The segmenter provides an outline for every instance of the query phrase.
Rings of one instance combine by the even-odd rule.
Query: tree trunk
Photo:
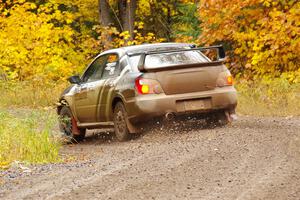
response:
[[[98,8],[99,6],[100,21],[101,25],[105,26],[109,26],[113,25],[113,19],[110,12],[110,8],[109,4],[107,0],[99,0],[98,3],[99,3]]]
[[[122,25],[122,31],[129,31],[129,33],[132,40],[134,37],[134,28],[135,14],[137,3],[137,1],[135,0],[129,0],[131,1],[125,0],[120,0],[119,3],[119,15],[121,19]]]

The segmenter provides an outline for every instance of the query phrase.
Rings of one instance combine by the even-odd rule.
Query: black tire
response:
[[[210,126],[223,126],[227,125],[230,121],[229,122],[227,115],[226,117],[225,111],[221,111],[217,112],[209,114],[209,115],[206,119],[207,124]]]
[[[118,102],[115,107],[114,110],[113,119],[114,123],[115,135],[118,141],[126,141],[129,139],[130,133],[128,128],[127,119],[128,121],[127,116],[128,116],[124,105],[122,102]]]
[[[64,135],[65,136],[73,142],[80,142],[85,138],[86,130],[86,129],[79,128],[78,127],[76,132],[74,132],[74,126],[77,126],[72,114],[72,113],[69,107],[65,106],[63,106],[60,111],[59,118],[59,126],[60,130]]]

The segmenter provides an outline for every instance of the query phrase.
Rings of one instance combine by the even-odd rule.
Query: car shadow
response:
[[[177,118],[172,120],[158,119],[149,121],[146,123],[139,124],[140,132],[141,133],[131,134],[129,140],[137,140],[145,135],[150,134],[154,132],[168,133],[177,134],[186,133],[200,130],[211,129],[221,127],[220,125],[208,123],[204,119],[190,118]],[[88,130],[86,136],[84,140],[77,144],[84,145],[97,145],[115,143],[120,143],[115,137],[113,129],[98,129],[94,130]]]
[[[97,145],[115,143],[120,143],[116,138],[113,129],[96,129],[94,130],[89,130],[88,129],[87,134],[84,140],[78,143],[78,144],[85,145]],[[131,134],[129,139],[131,140],[135,140],[139,138],[140,138],[141,134]]]
[[[170,120],[160,119],[161,120],[150,121],[141,125],[142,132],[141,136],[145,135],[150,134],[154,132],[167,133],[177,134],[186,133],[202,130],[219,128],[225,126],[220,124],[207,122],[205,118],[181,117]]]

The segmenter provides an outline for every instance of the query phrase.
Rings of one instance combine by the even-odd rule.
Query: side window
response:
[[[120,68],[119,64],[118,55],[116,54],[110,54],[108,55],[107,56],[107,60],[105,64],[102,78],[107,78],[114,77],[118,76],[120,72]]]
[[[98,58],[92,63],[84,74],[82,80],[84,82],[90,82],[98,80],[100,80],[102,76],[104,65],[106,61],[107,57],[106,55],[105,55]]]
[[[135,56],[130,56],[129,59],[130,64],[133,71],[135,72],[139,72],[138,68],[138,64],[140,60],[141,56],[139,55]]]

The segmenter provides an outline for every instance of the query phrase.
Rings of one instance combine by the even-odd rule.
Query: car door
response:
[[[116,80],[120,74],[121,70],[119,62],[119,57],[118,55],[113,53],[108,55],[103,72],[102,79],[105,80],[104,87],[103,85],[103,90],[100,97],[100,103],[98,111],[98,116],[100,121],[109,121],[109,113],[111,110],[111,104],[113,95],[115,88]]]
[[[85,72],[82,78],[82,84],[78,85],[76,89],[76,94],[74,95],[75,109],[76,114],[78,119],[80,123],[88,123],[97,122],[97,106],[99,102],[99,97],[102,91],[105,80],[101,79],[102,77],[104,67],[107,59],[107,55],[103,55],[95,59]]]

